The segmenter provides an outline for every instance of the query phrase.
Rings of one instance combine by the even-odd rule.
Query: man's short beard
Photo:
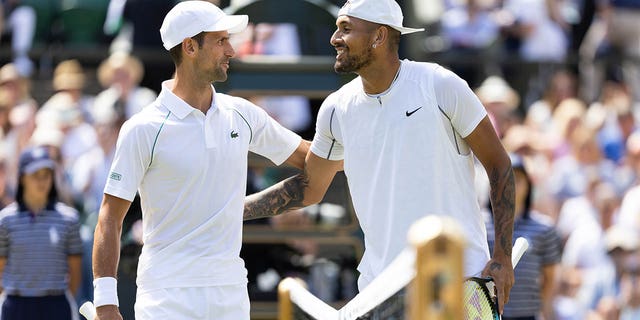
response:
[[[216,69],[215,68],[213,76],[214,78],[212,82],[224,82],[227,80],[228,76],[228,74],[220,67]]]
[[[359,57],[351,57],[347,58],[345,62],[341,63],[337,61],[334,65],[334,70],[338,73],[354,73],[371,64],[373,60],[373,51],[371,47],[368,47],[366,51]]]

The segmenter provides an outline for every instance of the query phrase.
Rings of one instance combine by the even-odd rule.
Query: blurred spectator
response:
[[[9,63],[4,65],[0,69],[0,88],[7,90],[9,94],[8,98],[11,105],[13,106],[33,100],[30,94],[30,82],[28,78],[21,75],[18,69],[14,63]]]
[[[487,110],[490,119],[499,137],[503,137],[504,133],[516,122],[515,117],[515,113],[520,101],[518,93],[507,84],[505,80],[497,76],[491,76],[484,80],[480,86],[474,91]]]
[[[124,121],[155,100],[157,96],[156,92],[148,88],[139,86],[144,74],[144,68],[140,60],[136,57],[124,52],[115,52],[100,64],[97,75],[100,83],[105,90],[99,93],[96,97],[96,105],[111,104],[118,115],[119,121]]]
[[[0,15],[0,34],[10,33],[11,45],[13,57],[13,61],[19,74],[24,77],[28,77],[33,74],[34,64],[29,57],[29,53],[32,47],[36,28],[36,12],[32,7],[25,5],[19,0],[3,0],[1,10],[4,15]]]
[[[577,210],[573,212],[576,223],[575,229],[569,235],[563,251],[562,263],[563,267],[578,272],[581,276],[581,284],[576,297],[583,306],[588,309],[595,309],[600,299],[605,296],[615,296],[615,290],[611,280],[605,281],[608,285],[603,287],[603,279],[611,279],[613,272],[605,274],[604,270],[612,269],[608,254],[607,239],[607,231],[614,223],[616,214],[619,207],[619,200],[611,184],[595,181],[592,185],[586,198],[588,208],[581,212]],[[578,222],[581,217],[583,222]]]
[[[628,263],[623,271],[621,279],[621,299],[620,316],[619,320],[631,320],[640,319],[640,264],[637,259]]]
[[[635,119],[633,114],[631,98],[628,91],[624,85],[618,81],[611,80],[604,83],[601,96],[598,100],[590,105],[586,117],[587,121],[592,124],[591,126],[598,129],[598,137],[599,143],[606,157],[617,163],[621,162],[625,155],[625,143],[631,133],[637,128]]]
[[[627,191],[622,200],[620,212],[620,222],[628,226],[630,226],[640,230],[640,131],[636,131],[631,135],[627,141],[627,163],[632,170],[635,180],[635,185]]]
[[[142,86],[157,90],[161,87],[161,80],[170,78],[174,70],[170,58],[163,56],[159,57],[152,53],[163,49],[159,31],[164,17],[179,0],[110,0],[107,17],[104,28],[106,34],[112,36],[117,35],[111,47],[111,52],[122,51],[138,56],[153,57],[153,59],[143,59],[144,69],[147,70],[146,75],[140,82]]]
[[[495,53],[494,46],[499,35],[499,28],[498,24],[492,17],[489,8],[480,0],[467,0],[445,11],[441,18],[442,36],[445,42],[446,54],[455,56],[457,61],[473,61],[479,57],[488,57]],[[463,65],[457,63],[452,65],[450,69],[474,86],[489,74],[494,71],[498,71],[498,67],[490,64],[490,60],[485,60],[483,64],[474,63]]]
[[[85,120],[79,105],[73,99],[72,95],[67,92],[58,92],[45,102],[36,115],[36,121],[38,128],[47,128],[58,129],[65,135],[61,147],[61,152],[63,165],[66,169],[72,166],[79,156],[86,152],[96,144],[96,136],[92,127]]]
[[[549,219],[543,219],[541,215],[532,209],[533,185],[528,175],[522,158],[515,155],[511,156],[516,186],[515,193],[515,211],[514,238],[523,237],[529,241],[529,248],[515,270],[515,283],[511,290],[509,303],[505,305],[502,319],[506,320],[515,319],[534,319],[541,316],[545,319],[552,319],[553,310],[552,306],[553,296],[556,290],[556,280],[561,254],[562,243],[552,225],[548,223]],[[494,228],[491,217],[487,216],[485,223],[487,227],[487,234],[490,247],[493,251]]]
[[[607,1],[595,1],[598,5],[597,14],[586,35],[580,50],[580,69],[582,84],[581,93],[584,99],[589,102],[595,101],[599,95],[601,87],[605,79],[607,71],[610,67],[620,68],[624,78],[624,82],[628,85],[634,102],[640,103],[640,1],[628,0],[609,0]]]
[[[9,63],[4,65],[0,69],[0,87],[2,102],[8,110],[8,123],[3,123],[4,139],[0,142],[5,145],[9,163],[9,180],[15,182],[15,179],[17,171],[17,158],[21,151],[26,146],[35,127],[34,116],[38,106],[35,100],[31,97],[30,90],[31,85],[29,79],[20,75],[14,63]],[[11,184],[15,187],[15,183]]]
[[[565,30],[569,27],[561,14],[559,1],[547,0],[505,0],[503,3],[503,8],[514,17],[510,21],[513,23],[502,27],[509,33],[516,36],[520,40],[519,51],[520,57],[526,61],[537,62],[563,62],[566,56],[568,45],[568,40]]]
[[[262,55],[286,57],[297,57],[301,55],[301,50],[297,28],[295,24],[287,23],[260,23],[250,28],[245,29],[245,34],[241,35],[246,41],[239,46],[243,48],[243,52],[239,52],[238,57],[245,55]],[[270,115],[285,127],[300,134],[311,126],[312,118],[310,104],[308,98],[301,96],[280,95],[282,96],[260,96],[252,97],[251,101],[266,110]]]
[[[564,100],[570,98],[575,98],[577,95],[577,79],[572,73],[567,70],[559,70],[552,75],[540,99],[535,101],[529,106],[525,106],[527,112],[525,122],[531,127],[544,132],[551,130],[552,124],[552,116],[559,104]]]
[[[568,51],[569,41],[566,33],[569,27],[561,14],[560,1],[552,0],[504,0],[502,15],[511,15],[511,18],[501,18],[506,24],[502,26],[503,33],[513,40],[508,43],[514,44],[506,49],[511,52],[510,59],[522,59],[519,63],[507,65],[505,72],[509,77],[512,85],[521,95],[525,105],[532,103],[543,91],[559,64],[564,63]]]
[[[110,0],[104,27],[105,34],[112,35],[120,31],[123,26],[130,25],[132,29],[132,34],[131,43],[134,48],[162,48],[162,43],[158,30],[166,14],[179,0]]]
[[[552,111],[550,127],[542,133],[549,134],[552,144],[547,147],[551,157],[558,159],[571,153],[572,136],[577,129],[581,127],[588,130],[594,131],[593,128],[588,128],[585,122],[587,107],[581,100],[573,98],[570,98],[560,101],[557,107]]]
[[[16,202],[0,211],[0,266],[2,270],[2,285],[3,289],[2,318],[26,320],[43,318],[64,320],[77,319],[77,306],[73,298],[81,279],[82,245],[79,232],[78,214],[74,209],[58,202],[53,176],[55,164],[44,148],[27,149],[20,157],[19,180]]]
[[[97,144],[85,153],[81,155],[70,170],[71,171],[72,185],[74,192],[81,200],[83,211],[89,215],[97,214],[102,199],[104,187],[108,176],[115,149],[118,133],[122,122],[113,105],[109,104],[100,104],[105,100],[97,100],[95,105],[92,108],[94,121],[93,126],[95,130],[97,138]]]
[[[608,256],[598,268],[598,270],[591,270],[581,274],[586,278],[581,282],[585,285],[580,291],[582,299],[588,298],[586,307],[590,310],[587,320],[603,320],[607,319],[618,320],[621,309],[628,309],[624,306],[634,305],[631,299],[627,275],[637,264],[637,254],[640,247],[640,241],[637,230],[632,229],[627,226],[616,224],[607,229],[604,240]]]
[[[68,59],[60,62],[54,70],[52,85],[54,92],[68,92],[71,96],[73,101],[79,105],[79,107],[83,114],[85,121],[90,122],[92,121],[89,112],[90,107],[93,102],[94,97],[91,96],[84,93],[85,85],[85,73],[83,67],[77,59]]]
[[[594,131],[583,126],[578,126],[571,134],[569,141],[569,147],[570,153],[559,158],[553,162],[547,186],[558,202],[561,203],[567,199],[578,196],[583,195],[592,181],[605,181],[614,185],[616,166],[612,161],[604,158],[598,145]],[[617,187],[615,192],[618,193]]]
[[[69,204],[76,204],[77,198],[73,192],[70,171],[77,160],[97,144],[97,139],[96,134],[92,126],[85,121],[82,111],[79,106],[73,99],[71,94],[63,91],[55,94],[45,102],[36,115],[36,121],[38,134],[48,134],[55,138],[54,134],[61,133],[61,141],[51,141],[50,147],[59,153],[59,160],[61,164],[61,169],[57,178],[60,196],[62,200]]]

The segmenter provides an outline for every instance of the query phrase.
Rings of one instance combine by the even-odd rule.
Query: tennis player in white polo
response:
[[[245,219],[267,216],[321,201],[336,172],[344,168],[357,217],[364,233],[365,251],[358,267],[360,274],[358,284],[360,291],[380,274],[407,245],[406,235],[411,224],[427,215],[449,216],[461,225],[466,241],[465,262],[465,276],[491,276],[495,281],[501,311],[514,280],[511,258],[513,227],[514,180],[509,158],[496,134],[484,108],[465,81],[450,71],[436,64],[398,59],[401,35],[423,30],[403,26],[403,16],[400,6],[393,0],[350,0],[339,10],[335,31],[330,41],[336,50],[335,72],[354,73],[359,76],[326,98],[318,113],[315,135],[306,162],[304,173],[249,198],[245,207]],[[485,226],[474,188],[474,157],[478,159],[489,174],[494,222],[497,226],[495,251],[491,257],[488,249]]]
[[[216,92],[212,82],[226,80],[229,61],[235,53],[229,42],[229,34],[241,31],[247,26],[248,16],[228,16],[216,6],[206,1],[184,1],[176,5],[166,16],[160,30],[163,45],[169,52],[176,66],[175,78],[164,82],[158,99],[122,125],[96,228],[93,253],[94,292],[97,315],[100,320],[122,319],[118,307],[116,275],[123,219],[137,191],[141,198],[144,245],[139,260],[135,309],[136,319],[249,319],[249,304],[245,266],[239,255],[242,236],[242,211],[246,187],[247,162],[248,150],[263,155],[277,164],[285,162],[301,169],[308,149],[308,143],[270,118],[262,109],[246,100]]]

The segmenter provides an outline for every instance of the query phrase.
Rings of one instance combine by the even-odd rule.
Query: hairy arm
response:
[[[514,280],[511,258],[514,217],[515,189],[515,182],[510,160],[487,117],[485,117],[471,134],[465,139],[487,172],[490,182],[490,199],[492,207],[495,230],[495,243],[493,256],[483,271],[483,276],[492,276],[497,286],[501,314],[504,304],[508,302],[509,292]]]
[[[244,220],[248,220],[274,216],[295,209],[301,208],[321,201],[333,179],[337,171],[342,170],[342,161],[333,161],[324,159],[317,156],[310,151],[306,157],[304,169],[302,173],[284,180],[279,183],[260,192],[246,197],[243,216]]]

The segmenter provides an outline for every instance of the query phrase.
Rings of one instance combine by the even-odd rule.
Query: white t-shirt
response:
[[[314,155],[331,160],[344,160],[344,167],[357,216],[365,235],[365,252],[358,269],[362,273],[358,284],[361,290],[390,263],[407,245],[406,235],[411,224],[420,218],[432,214],[452,217],[460,223],[468,242],[465,265],[467,275],[479,275],[489,258],[486,231],[475,194],[473,156],[462,138],[468,136],[487,114],[484,108],[466,83],[453,73],[435,64],[403,60],[397,78],[386,92],[375,97],[364,93],[360,77],[355,79],[327,98],[319,111],[315,136],[311,148]]]
[[[206,115],[186,103],[171,92],[172,81],[165,81],[158,99],[128,120],[121,129],[111,170],[105,189],[105,193],[131,201],[138,190],[140,195],[143,219],[143,248],[139,260],[137,284],[140,289],[149,290],[157,288],[246,284],[246,270],[239,254],[242,237],[243,206],[246,189],[247,159],[249,150],[264,156],[281,165],[294,151],[302,140],[299,136],[285,129],[266,114],[263,110],[244,99],[216,93],[211,106]]]

